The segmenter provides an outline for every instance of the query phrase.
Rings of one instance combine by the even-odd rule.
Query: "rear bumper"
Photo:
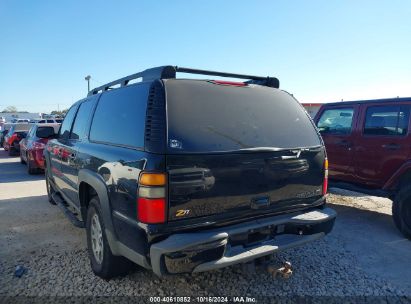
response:
[[[199,272],[226,267],[234,264],[243,263],[286,249],[301,245],[321,238],[332,230],[337,213],[332,208],[324,208],[287,214],[243,223],[226,227],[199,232],[175,234],[160,242],[153,244],[150,249],[150,258],[153,271],[158,275],[193,272]]]
[[[44,170],[45,169],[44,164],[44,158],[43,153],[44,149],[39,149],[37,150],[33,150],[29,151],[29,157],[31,162],[32,162],[31,164],[33,168],[36,168]]]

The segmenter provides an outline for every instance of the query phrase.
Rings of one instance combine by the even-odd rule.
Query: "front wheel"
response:
[[[115,276],[124,274],[132,268],[132,263],[123,257],[113,255],[110,248],[106,237],[104,221],[103,220],[98,197],[94,197],[90,201],[87,213],[86,229],[87,237],[88,253],[92,269],[95,274],[100,277],[107,280]]]
[[[409,185],[401,188],[395,198],[393,203],[392,208],[393,219],[396,226],[403,234],[407,238],[411,239],[411,185]]]

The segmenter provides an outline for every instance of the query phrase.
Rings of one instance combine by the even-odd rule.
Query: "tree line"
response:
[[[20,111],[14,106],[8,106],[0,112],[1,113],[28,113],[28,111]],[[60,111],[58,110],[54,110],[49,114],[54,115],[65,116],[66,112],[67,114],[68,109],[64,109]]]

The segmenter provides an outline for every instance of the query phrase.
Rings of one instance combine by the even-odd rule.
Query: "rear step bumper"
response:
[[[243,223],[226,227],[194,233],[175,234],[160,242],[153,244],[150,249],[150,254],[152,269],[159,276],[167,274],[198,272],[221,268],[240,263],[244,263],[279,251],[301,245],[321,238],[331,231],[337,214],[332,208],[327,208],[287,214]]]

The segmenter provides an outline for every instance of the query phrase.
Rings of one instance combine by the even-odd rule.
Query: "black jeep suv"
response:
[[[58,139],[50,140],[45,151],[47,189],[50,202],[58,205],[75,225],[86,228],[89,255],[93,272],[104,278],[109,278],[127,269],[130,261],[152,270],[158,275],[205,271],[245,262],[270,255],[277,251],[306,243],[320,238],[331,231],[336,215],[335,211],[325,206],[325,196],[327,189],[327,160],[323,143],[313,123],[301,105],[289,94],[279,89],[279,79],[166,66],[151,69],[114,81],[91,91],[88,97],[75,103],[69,110],[62,124]],[[190,79],[176,79],[176,72],[244,79],[248,80],[243,82]]]

